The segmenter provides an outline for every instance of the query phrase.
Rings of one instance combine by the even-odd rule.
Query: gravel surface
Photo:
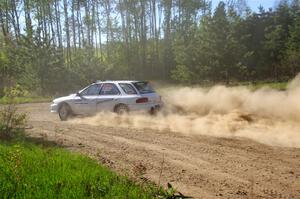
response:
[[[179,191],[186,195],[197,198],[300,198],[300,149],[267,146],[245,138],[222,138],[199,135],[185,135],[164,130],[142,129],[118,127],[99,126],[69,122],[61,122],[56,114],[50,114],[49,109],[50,104],[46,103],[20,104],[20,110],[27,112],[30,118],[29,124],[34,128],[29,130],[30,136],[56,142],[71,150],[87,154],[120,173],[144,180],[148,180],[164,186],[169,182]]]

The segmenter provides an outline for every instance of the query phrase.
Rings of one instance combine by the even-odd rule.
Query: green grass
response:
[[[50,102],[51,100],[51,98],[49,97],[17,97],[14,99],[14,103],[18,104],[27,103],[33,103]],[[0,104],[9,104],[9,99],[7,97],[4,97],[0,98]]]
[[[256,90],[264,87],[267,87],[278,90],[286,90],[287,88],[288,82],[265,82],[249,83],[244,83],[246,82],[238,84],[242,86],[246,86],[248,87],[252,90]]]
[[[199,86],[203,88],[209,89],[217,85],[223,85],[229,87],[243,86],[248,88],[251,90],[256,90],[261,88],[266,87],[277,90],[286,90],[289,83],[288,81],[280,82],[273,81],[269,80],[271,81],[258,81],[254,82],[250,81],[233,81],[228,84],[225,82],[217,82],[207,81],[196,84],[192,84],[180,85],[183,86]],[[168,88],[168,86],[172,87],[177,85],[168,84],[170,85],[164,87]]]
[[[139,198],[153,198],[158,191],[151,185],[147,185],[142,187],[122,176],[119,176],[107,168],[100,165],[94,160],[82,155],[70,152],[64,149],[56,147],[46,147],[22,141],[15,142],[11,143],[0,141],[0,197],[3,198]]]

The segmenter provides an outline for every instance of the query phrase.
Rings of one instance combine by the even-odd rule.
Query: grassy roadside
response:
[[[207,89],[209,89],[215,86],[222,85],[228,87],[238,87],[242,86],[254,91],[255,90],[266,87],[277,90],[286,90],[288,85],[291,82],[287,81],[282,82],[268,81],[259,81],[255,82],[247,81],[238,82],[238,81],[229,82],[228,84],[225,82],[220,82],[202,81],[204,82],[200,82],[191,84],[179,84],[163,82],[158,82],[152,85],[159,90],[159,89],[163,89],[171,87],[181,87],[179,86],[186,87],[199,87]]]
[[[288,85],[288,82],[261,82],[253,83],[241,82],[243,83],[239,83],[238,85],[243,86],[245,86],[252,90],[256,90],[264,87],[267,87],[278,90],[286,90]]]
[[[14,103],[18,104],[27,103],[36,103],[47,102],[51,102],[52,98],[48,97],[34,96],[36,97],[18,97],[14,98]],[[8,104],[10,103],[8,98],[7,97],[3,97],[1,98],[0,99],[0,104]]]
[[[0,192],[1,198],[139,198],[154,198],[158,190],[151,185],[147,185],[142,187],[129,180],[125,177],[117,175],[108,169],[100,165],[94,160],[82,155],[70,152],[64,149],[56,147],[46,147],[34,144],[24,141],[14,141],[12,142],[0,141]]]

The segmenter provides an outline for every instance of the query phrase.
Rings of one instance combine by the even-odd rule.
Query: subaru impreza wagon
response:
[[[92,115],[98,112],[103,111],[111,111],[115,112],[119,114],[123,114],[132,111],[146,111],[152,114],[156,113],[161,107],[162,103],[161,96],[159,96],[149,84],[148,82],[144,81],[98,81],[90,85],[74,94],[67,96],[54,99],[51,105],[51,112],[57,113],[62,121],[67,120],[70,116],[79,115]]]

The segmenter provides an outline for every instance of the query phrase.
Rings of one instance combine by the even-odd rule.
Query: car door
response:
[[[93,84],[81,92],[79,96],[76,96],[73,103],[74,105],[74,111],[78,114],[93,114],[96,112],[97,102],[98,97],[101,89],[102,84]]]
[[[111,83],[103,83],[102,87],[101,88],[100,94],[97,98],[96,108],[97,106],[97,111],[113,111],[116,104],[118,104],[120,97],[121,94],[118,88],[115,84]]]

